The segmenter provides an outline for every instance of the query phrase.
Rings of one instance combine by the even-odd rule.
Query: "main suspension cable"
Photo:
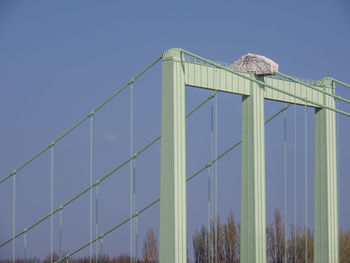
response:
[[[338,100],[348,103],[350,103],[350,100],[344,98],[340,96],[338,96],[334,94],[327,92],[321,89],[319,89],[313,86],[303,82],[297,79],[287,75],[279,72],[275,72],[275,74],[285,78],[294,82],[305,86],[311,89],[324,94],[328,96],[332,97]]]
[[[56,213],[89,191],[90,189],[95,187],[110,176],[123,167],[128,163],[146,150],[158,141],[160,140],[161,136],[159,136],[153,140],[146,145],[133,155],[116,167],[102,177],[95,181],[92,186],[87,187],[78,194],[71,199],[62,204],[56,209],[40,219],[25,229],[15,235],[15,230],[13,230],[14,234],[11,238],[4,242],[0,244],[0,247],[2,247],[20,236],[24,234],[26,229],[28,231],[33,228],[47,219],[52,215]],[[186,118],[190,116],[199,109],[217,93],[216,91],[208,96],[203,102],[196,106],[193,110],[186,114]],[[51,148],[54,144],[54,142],[50,142]],[[15,203],[15,190],[13,199]],[[13,229],[16,228],[13,223]],[[15,179],[14,184],[15,186]]]
[[[160,56],[133,78],[132,78],[125,84],[108,98],[101,104],[80,120],[69,129],[43,149],[33,156],[27,161],[15,169],[11,171],[8,175],[0,180],[0,184],[16,174],[22,169],[50,148],[56,143],[63,139],[66,136],[79,126],[90,117],[120,93],[127,87],[134,83],[138,78],[155,65],[158,61],[162,59],[162,56]]]
[[[131,216],[130,216],[117,225],[116,225],[97,237],[97,238],[92,241],[93,243],[99,240],[104,238],[104,236],[105,236],[117,229],[128,222],[133,218],[140,215],[140,214],[144,212],[156,204],[160,201],[160,197],[147,205],[141,209]],[[214,163],[223,157],[228,153],[241,144],[241,140],[230,147],[225,151],[217,156],[214,160],[212,160],[200,169],[196,171],[196,172],[186,179],[186,183],[187,182],[191,180],[196,176],[202,172],[207,169]],[[58,263],[69,258],[73,255],[77,253],[88,246],[89,246],[90,241],[79,248],[72,252],[67,254],[62,258],[58,259],[55,263]],[[278,112],[271,117],[266,121],[265,120],[265,125],[267,124],[282,112],[286,110],[290,105],[291,104],[287,104]]]
[[[346,87],[350,88],[350,85],[348,84],[333,78],[331,78],[333,81]]]
[[[350,113],[337,109],[315,102],[310,101],[306,98],[299,96],[289,92],[273,86],[262,81],[256,79],[249,76],[246,76],[244,73],[238,72],[229,68],[223,66],[210,60],[206,59],[188,51],[182,49],[181,52],[196,58],[211,65],[224,70],[228,72],[232,73],[242,78],[249,80],[253,82],[281,93],[295,98],[303,101],[307,103],[312,104],[321,108],[323,108],[339,113],[348,117],[350,117]]]

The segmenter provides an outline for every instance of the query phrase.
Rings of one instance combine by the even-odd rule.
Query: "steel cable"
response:
[[[0,184],[16,174],[22,169],[43,153],[53,146],[53,145],[61,140],[90,117],[93,115],[106,104],[110,101],[127,87],[133,83],[142,75],[147,71],[160,60],[161,60],[162,56],[160,56],[143,70],[133,78],[132,78],[125,84],[101,104],[80,120],[69,129],[56,139],[53,141],[47,146],[40,151],[27,161],[15,169],[11,171],[8,175],[0,180]]]
[[[141,209],[118,224],[114,226],[102,234],[100,235],[92,241],[93,243],[99,240],[105,238],[103,237],[107,235],[125,224],[135,217],[138,216],[160,201],[160,197],[147,205]],[[217,161],[223,157],[232,150],[241,144],[241,140],[227,149],[222,153],[217,156],[217,157],[209,162],[204,166],[189,177],[186,179],[186,183],[187,182],[191,180],[196,176],[211,166]],[[73,255],[77,253],[90,245],[90,241],[79,248],[72,252],[67,254],[62,258],[58,259],[55,263],[58,263],[70,258]],[[267,124],[282,112],[286,110],[290,105],[291,104],[287,104],[280,110],[266,121],[265,120],[265,125]]]
[[[135,166],[136,158],[133,158],[130,162],[130,215],[133,215],[135,212],[135,194],[136,196],[135,189]],[[130,154],[131,158],[134,154],[133,149],[133,144],[134,128],[133,130],[134,122],[134,97],[133,92],[134,88],[132,84],[130,87],[130,119],[129,123],[130,127]],[[134,217],[130,222],[130,263],[134,263],[136,259],[136,247],[135,243],[137,242],[136,239],[136,221]]]
[[[93,183],[93,185],[88,187],[83,190],[78,194],[71,199],[62,204],[57,208],[31,225],[26,228],[22,231],[16,234],[13,229],[13,233],[14,232],[12,237],[6,241],[0,244],[0,248],[17,238],[44,221],[49,218],[56,213],[86,193],[91,189],[95,187],[110,176],[123,167],[133,159],[134,159],[150,147],[155,143],[160,140],[161,136],[159,136],[153,140],[146,145],[133,155],[106,174]],[[218,92],[214,92],[208,96],[203,102],[196,106],[193,110],[186,114],[186,118],[190,116],[199,109]],[[15,198],[15,193],[14,190],[13,198]],[[15,186],[15,179],[14,184]],[[14,218],[14,213],[13,216]]]
[[[304,170],[305,176],[305,262],[307,263],[308,261],[308,164],[307,166],[308,158],[308,138],[307,115],[307,105],[305,105],[305,112],[304,121],[305,131],[304,129],[305,134],[304,135],[305,145],[304,152],[305,150],[304,156],[305,154],[305,172]]]
[[[295,98],[303,101],[309,104],[312,104],[321,108],[323,108],[339,113],[348,117],[350,117],[350,113],[324,105],[323,105],[319,103],[309,101],[308,99],[291,93],[278,88],[264,82],[251,77],[247,76],[243,73],[238,72],[223,66],[210,60],[206,59],[188,51],[182,49],[181,51],[186,54],[196,58],[211,65],[224,70],[228,72],[232,73],[242,78],[249,80],[253,82],[281,93]]]
[[[12,236],[12,262],[15,263],[16,258],[15,257],[15,250],[16,242],[15,238],[16,224],[16,175],[14,175],[13,177],[13,181],[12,198],[12,234],[13,238]],[[26,230],[25,232],[27,232]]]
[[[93,181],[93,116],[91,116],[90,119],[90,134],[89,149],[90,153],[89,158],[89,165],[90,185],[90,201],[89,199],[90,212],[89,217],[90,215],[90,223],[89,227],[90,241],[92,241],[92,237],[93,233],[92,234],[93,222],[93,187],[92,189]],[[92,263],[92,243],[89,248],[89,262]]]
[[[215,247],[214,251],[215,255],[215,263],[219,262],[218,261],[218,200],[217,191],[218,183],[217,185],[218,177],[218,164],[217,160],[214,164],[214,215],[215,223],[214,221],[215,233]],[[214,104],[214,132],[215,130],[214,137],[214,157],[216,158],[218,154],[218,96],[216,93]]]
[[[27,261],[27,233],[25,233],[24,236],[24,262],[26,263]]]
[[[54,198],[54,147],[52,147],[50,153],[50,212],[51,210],[50,215],[50,262],[53,263],[53,228],[54,220],[53,216]]]
[[[313,86],[298,80],[298,79],[295,78],[279,72],[275,72],[275,74],[285,78],[294,82],[305,86],[311,89],[324,94],[328,96],[332,97],[338,100],[348,103],[350,103],[350,100],[344,98],[340,96],[338,96],[334,94],[327,92],[321,89],[319,89]]]
[[[283,128],[284,134],[284,140],[283,155],[284,161],[283,165],[284,181],[284,226],[284,262],[287,263],[287,157],[286,159],[287,151],[287,126],[286,128],[287,123],[286,120],[287,122],[286,110],[284,113],[284,130]]]
[[[99,212],[98,206],[99,196],[99,184],[98,184],[95,189],[95,202],[96,200],[95,206],[96,204],[95,211],[96,215],[95,222],[95,238],[99,237],[98,236],[99,230],[99,216],[98,218]],[[98,263],[98,242],[96,243],[95,252],[95,258],[96,256],[95,262]],[[61,259],[61,256],[60,257]]]
[[[350,88],[350,85],[348,84],[333,78],[331,78],[333,81],[346,87]]]
[[[59,213],[59,256],[61,259],[62,255],[62,239],[63,217],[63,213],[62,208]]]

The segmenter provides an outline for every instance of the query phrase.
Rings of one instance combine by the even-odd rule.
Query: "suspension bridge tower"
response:
[[[1,240],[0,248],[12,243],[12,262],[16,262],[16,240],[23,235],[24,241],[24,260],[27,256],[27,235],[37,226],[50,219],[50,261],[57,263],[65,261],[85,248],[89,248],[89,261],[93,263],[93,252],[92,245],[95,244],[95,262],[100,261],[99,254],[105,237],[130,221],[130,257],[133,263],[137,260],[137,217],[160,201],[160,240],[159,259],[160,263],[187,263],[186,194],[186,182],[208,169],[216,166],[216,162],[237,146],[241,144],[241,206],[240,257],[241,263],[267,263],[266,245],[265,142],[265,125],[286,109],[292,104],[314,109],[315,130],[314,143],[314,263],[339,263],[338,240],[338,201],[336,113],[350,117],[350,113],[336,108],[336,99],[350,104],[350,101],[335,94],[335,83],[350,87],[350,85],[332,78],[323,78],[316,82],[309,83],[286,75],[278,71],[278,65],[265,57],[249,54],[233,64],[226,64],[214,62],[182,49],[174,48],[166,51],[137,75],[126,83],[106,100],[40,151],[0,180],[0,185],[12,177],[12,236],[6,240]],[[219,91],[242,97],[241,140],[218,155],[215,150],[209,163],[190,176],[186,176],[186,134],[185,119],[208,101],[214,98]],[[93,182],[93,118],[98,111],[129,86],[130,88],[130,157]],[[87,120],[90,120],[89,141],[89,172],[90,184],[80,192],[54,208],[54,147],[75,129]],[[162,61],[161,134],[138,151],[133,152],[133,83],[142,75],[155,65],[158,61]],[[50,152],[50,212],[20,231],[16,233],[16,174],[46,152]],[[99,186],[129,162],[130,164],[130,216],[101,233],[99,226]],[[136,158],[161,139],[160,198],[156,199],[137,211],[135,207],[135,164]],[[89,205],[89,241],[78,248],[64,255],[62,251],[62,215],[66,208],[88,192],[90,194]],[[209,97],[199,104],[190,113],[185,113],[185,86],[215,91]],[[269,100],[287,103],[283,108],[269,119],[264,119],[264,100]],[[54,262],[54,215],[59,215],[59,258]],[[93,239],[93,211],[95,211],[95,236]],[[95,209],[93,209],[93,190],[95,190]],[[217,214],[214,207],[214,231]],[[208,263],[217,262],[211,258]],[[213,136],[215,128],[211,130]]]
[[[314,226],[315,224],[314,258],[315,262],[338,262],[338,223],[336,145],[336,120],[335,93],[334,81],[329,78],[323,78],[314,85],[310,85],[285,75],[275,72],[280,78],[249,72],[240,72],[226,66],[215,63],[183,50],[174,48],[166,51],[162,58],[162,114],[161,167],[160,222],[160,263],[182,263],[187,261],[186,226],[186,177],[185,86],[208,89],[234,94],[242,96],[242,136],[241,199],[241,236],[240,255],[242,263],[266,263],[266,219],[265,178],[265,149],[264,104],[265,99],[306,106],[315,108],[315,192],[314,196],[315,208]]]

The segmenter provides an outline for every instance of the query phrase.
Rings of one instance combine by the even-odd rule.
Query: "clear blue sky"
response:
[[[280,72],[316,80],[328,75],[349,83],[350,10],[350,3],[346,0],[324,1],[299,1],[276,1],[32,1],[0,1],[0,110],[1,114],[0,149],[0,178],[5,176],[62,133],[169,48],[180,47],[210,59],[227,62],[232,62],[248,52],[265,55],[280,64]],[[99,178],[129,156],[129,90],[124,91],[94,117],[94,179]],[[89,185],[89,127],[87,122],[55,146],[55,208]],[[49,153],[45,154],[17,175],[17,233],[50,210]],[[161,68],[159,64],[135,84],[135,148],[138,149],[160,134],[160,100]],[[271,220],[274,208],[283,209],[282,150],[282,117],[278,117],[266,130],[267,221]],[[101,185],[100,231],[105,231],[129,215],[129,167],[125,167]],[[224,221],[231,209],[239,220],[240,215],[240,147],[219,162],[219,211]],[[187,121],[188,139],[188,176],[207,162],[210,156],[209,104]],[[63,211],[63,250],[70,252],[86,242],[89,236],[89,199],[88,194]],[[137,159],[137,209],[159,196],[159,143]],[[219,153],[240,139],[240,96],[219,95]],[[188,244],[191,253],[193,231],[207,222],[207,173],[203,174],[188,184]],[[349,229],[350,210],[348,204],[350,194],[344,191],[350,187],[348,156],[350,145],[347,136],[350,130],[350,120],[340,116],[340,133],[341,227]],[[297,224],[304,225],[304,109],[297,108],[298,198]],[[11,236],[12,179],[0,185],[0,243]],[[28,233],[28,255],[43,257],[49,253],[49,220]],[[287,112],[288,124],[288,223],[293,221],[293,108]],[[104,239],[104,252],[115,254],[129,251],[129,225],[125,226]],[[309,184],[310,226],[313,219],[313,109],[308,111],[309,121]],[[139,217],[139,252],[147,227],[152,226],[158,234],[158,205]],[[187,88],[187,111],[206,97],[209,92]],[[279,103],[266,102],[266,117],[281,107]],[[11,244],[0,250],[0,259],[11,256]],[[23,257],[23,237],[17,240],[17,257]],[[55,250],[58,250],[58,217],[55,217]],[[350,91],[340,86],[336,92],[349,98]],[[350,106],[340,105],[342,109],[350,111]],[[89,250],[85,250],[79,255],[86,255]]]

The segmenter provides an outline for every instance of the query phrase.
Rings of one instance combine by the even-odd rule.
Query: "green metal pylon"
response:
[[[242,96],[242,151],[241,212],[241,232],[240,261],[244,263],[266,263],[266,216],[265,205],[266,201],[265,194],[265,153],[264,118],[264,88],[259,86],[251,81],[250,96]],[[251,77],[255,77],[253,73]]]
[[[161,129],[161,167],[160,212],[160,242],[159,263],[187,263],[187,246],[186,241],[187,237],[186,230],[186,164],[185,109],[185,86],[184,71],[182,63],[181,53],[179,49],[170,49],[163,54],[162,63],[162,98]]]
[[[315,109],[315,187],[314,194],[315,198],[314,219],[314,258],[315,262],[322,263],[330,262],[337,263],[339,259],[338,244],[338,196],[337,183],[336,128],[336,113],[327,109]],[[319,82],[327,92],[335,92],[334,83],[330,78],[322,78]],[[335,99],[324,94],[324,104],[335,109]]]

